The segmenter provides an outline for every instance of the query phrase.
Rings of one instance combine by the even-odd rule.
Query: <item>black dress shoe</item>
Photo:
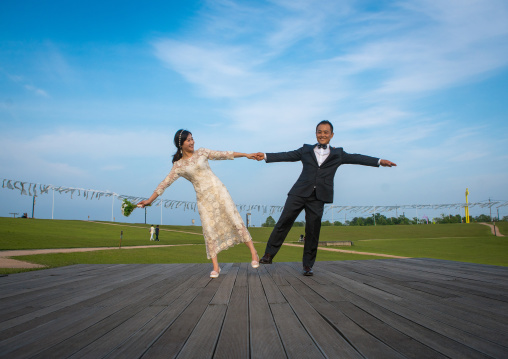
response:
[[[306,276],[313,276],[313,272],[312,268],[308,266],[304,266],[303,269],[303,275]]]
[[[272,264],[272,262],[273,256],[267,253],[265,253],[263,257],[259,260],[259,263],[264,264]]]

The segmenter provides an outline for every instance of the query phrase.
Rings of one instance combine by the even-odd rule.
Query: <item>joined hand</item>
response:
[[[249,159],[251,159],[255,160],[260,161],[264,159],[264,153],[258,152],[259,153],[254,153],[248,154],[245,156]]]

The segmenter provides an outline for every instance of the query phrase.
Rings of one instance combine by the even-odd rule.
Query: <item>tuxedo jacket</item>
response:
[[[333,203],[333,187],[335,174],[339,166],[343,164],[352,164],[379,167],[378,158],[357,154],[350,154],[344,151],[343,148],[334,148],[330,147],[330,154],[323,163],[319,166],[314,151],[315,145],[304,144],[303,147],[293,151],[276,153],[266,153],[266,162],[292,162],[301,161],[303,165],[302,171],[298,179],[291,189],[288,194],[303,197],[310,197],[315,187],[316,193],[316,198],[326,203]]]

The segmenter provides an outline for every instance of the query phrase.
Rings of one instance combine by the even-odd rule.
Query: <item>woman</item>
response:
[[[150,241],[153,241],[153,237],[155,232],[155,229],[153,225],[151,225],[150,232]]]
[[[217,258],[219,252],[242,242],[246,244],[250,250],[252,258],[251,266],[256,269],[259,265],[259,258],[253,244],[252,239],[233,201],[226,188],[210,169],[208,160],[221,160],[245,157],[252,159],[256,158],[256,154],[248,154],[229,151],[223,152],[200,148],[194,152],[194,140],[190,132],[182,129],[176,132],[174,139],[174,143],[178,150],[173,157],[173,166],[169,174],[159,185],[149,199],[139,202],[137,206],[142,208],[149,205],[169,187],[178,177],[183,177],[192,183],[196,192],[198,208],[201,219],[207,254],[207,258],[212,260],[213,270],[210,274],[210,278],[218,278],[220,271]]]

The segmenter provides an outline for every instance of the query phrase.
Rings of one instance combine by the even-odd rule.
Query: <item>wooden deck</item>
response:
[[[211,264],[110,265],[79,265],[11,275],[0,278],[0,358],[11,358],[302,358],[508,358],[508,268],[428,259],[385,259],[364,261],[316,262],[314,277],[302,277],[300,263],[276,263],[254,270],[246,264],[223,264],[220,278],[212,280],[208,278]]]

